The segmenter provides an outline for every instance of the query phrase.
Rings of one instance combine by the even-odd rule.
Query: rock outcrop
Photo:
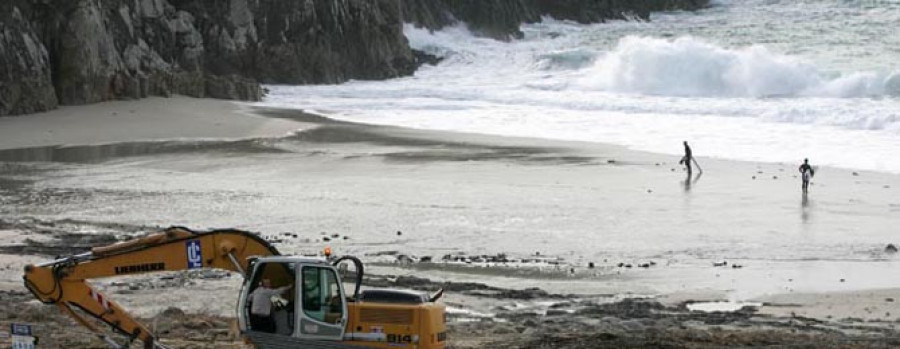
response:
[[[49,56],[38,35],[36,29],[24,16],[22,12],[10,4],[5,2],[0,5],[0,115],[32,113],[55,109],[58,103],[52,83]]]
[[[403,15],[407,21],[428,29],[436,30],[463,22],[473,33],[501,40],[507,40],[523,37],[519,28],[520,24],[538,22],[544,15],[563,20],[570,20],[582,23],[597,23],[612,19],[649,19],[650,13],[656,11],[679,10],[697,10],[709,5],[709,0],[491,0],[404,0],[402,4]]]
[[[418,65],[437,61],[411,49],[402,31],[403,23],[408,22],[434,30],[463,21],[476,34],[504,40],[521,37],[520,24],[539,21],[545,15],[582,22],[597,22],[612,18],[647,17],[652,10],[693,9],[706,5],[706,0],[273,0],[2,0],[0,7],[0,116],[44,111],[63,105],[94,103],[109,100],[180,94],[191,96],[246,100],[259,100],[263,94],[258,82],[290,84],[338,83],[353,79],[385,79],[412,74]]]
[[[558,19],[571,20],[581,23],[590,23],[601,22],[612,19],[635,19],[648,20],[651,12],[677,10],[697,10],[709,5],[709,0],[607,0],[601,1],[593,0],[533,0],[535,5],[542,14],[551,16]]]
[[[541,13],[536,5],[536,0],[494,0],[490,1],[478,0],[404,0],[402,4],[403,15],[406,21],[434,31],[450,25],[454,25],[460,22],[465,23],[469,30],[475,34],[502,40],[508,40],[514,38],[520,38],[522,34],[519,28],[522,23],[531,23],[539,21],[541,17]]]

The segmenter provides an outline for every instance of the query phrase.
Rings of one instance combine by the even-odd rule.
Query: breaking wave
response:
[[[763,46],[753,46],[737,49],[727,49],[690,37],[669,40],[644,37],[624,37],[613,50],[598,58],[578,84],[580,88],[652,95],[706,97],[859,97],[900,96],[900,73],[860,72],[844,75],[828,76],[811,63],[798,57],[774,53]]]

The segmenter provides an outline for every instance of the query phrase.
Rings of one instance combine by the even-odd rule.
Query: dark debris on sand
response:
[[[544,312],[489,309],[497,312],[496,316],[473,321],[459,321],[452,317],[448,323],[448,349],[502,348],[519,349],[654,348],[753,348],[760,347],[783,348],[900,348],[900,337],[892,326],[874,326],[868,323],[830,323],[798,317],[780,318],[757,314],[750,306],[735,312],[691,312],[684,306],[666,306],[651,299],[627,299],[606,303],[569,298],[559,300]],[[209,348],[246,348],[234,328],[234,319],[204,314],[191,314],[172,306],[153,318],[141,319],[171,347]],[[0,322],[24,322],[41,324],[47,328],[44,343],[67,348],[101,348],[103,343],[54,307],[33,303],[31,295],[24,292],[0,292],[5,305],[0,311]],[[411,288],[430,291],[443,288],[473,295],[491,290],[498,299],[511,294],[513,301],[518,298],[507,290],[476,283],[441,283],[422,278],[373,275],[365,280],[368,287]],[[537,289],[531,296],[541,300],[558,296]]]
[[[126,232],[138,230],[139,227],[97,222],[88,222],[72,220],[47,221],[29,218],[12,221],[0,219],[0,229],[20,231],[27,236],[35,236],[35,238],[26,238],[21,243],[0,245],[0,253],[8,254],[39,255],[52,257],[56,256],[77,254],[88,251],[93,247],[109,245],[119,241],[119,236],[123,236]]]
[[[35,334],[39,339],[40,348],[104,348],[109,347],[86,328],[75,323],[73,319],[62,314],[57,307],[29,302],[34,298],[25,292],[0,291],[0,297],[3,301],[3,305],[0,309],[0,323],[5,324],[13,322],[35,324]],[[226,348],[249,348],[240,339],[233,326],[233,319],[205,314],[186,314],[178,308],[170,307],[155,317],[147,319],[139,319],[161,338],[163,344],[173,348],[190,348],[203,349]],[[128,340],[124,336],[114,335],[119,343],[124,343]],[[131,347],[138,348],[140,342],[136,341]]]
[[[469,336],[471,340],[454,343],[449,348],[574,349],[601,348],[755,348],[760,347],[785,348],[892,348],[900,346],[900,337],[892,328],[856,326],[842,328],[811,319],[797,318],[776,318],[758,315],[749,307],[736,312],[691,312],[682,307],[666,307],[656,301],[641,299],[626,299],[619,302],[587,306],[575,312],[549,312],[545,315],[505,317],[505,322],[450,323],[451,334]]]

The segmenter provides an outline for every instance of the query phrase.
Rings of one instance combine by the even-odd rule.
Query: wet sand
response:
[[[81,106],[68,106],[47,112],[20,116],[0,117],[0,149],[16,149],[23,148],[150,141],[188,139],[194,140],[207,139],[237,139],[259,137],[281,137],[302,128],[298,123],[285,120],[262,117],[249,112],[244,105],[222,100],[193,98],[181,96],[174,96],[170,98],[152,97],[136,101],[114,101]]]
[[[446,302],[465,313],[489,314],[482,344],[500,326],[491,319],[513,316],[521,308],[546,314],[551,303],[566,299],[576,303],[634,297],[649,298],[680,311],[688,303],[725,301],[759,303],[758,312],[764,316],[814,318],[842,330],[841,321],[870,322],[889,329],[900,316],[888,298],[900,299],[900,281],[892,276],[900,262],[883,248],[893,241],[900,218],[899,180],[897,175],[821,168],[807,197],[800,195],[795,164],[733,162],[702,157],[702,146],[694,145],[705,174],[686,182],[676,158],[600,144],[486,136],[345,123],[291,110],[259,109],[227,102],[172,98],[67,108],[51,113],[0,120],[0,232],[6,236],[0,268],[0,288],[16,289],[23,261],[65,253],[82,246],[63,237],[74,231],[119,239],[161,226],[234,227],[257,231],[275,241],[284,253],[315,254],[327,245],[339,253],[363,256],[373,274],[426,277],[439,282],[477,283],[512,291],[537,287],[549,294],[524,299],[449,292]],[[167,289],[173,304],[195,292],[213,295],[222,302],[177,304],[186,311],[220,315],[232,314],[238,280],[218,279]],[[140,316],[150,317],[161,310],[151,288],[130,290],[106,281],[99,283]]]

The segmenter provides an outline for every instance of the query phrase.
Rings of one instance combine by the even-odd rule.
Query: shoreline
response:
[[[194,142],[217,141],[236,141],[260,138],[280,138],[321,125],[352,125],[398,131],[403,135],[434,135],[446,139],[458,135],[498,144],[520,144],[524,141],[533,141],[550,146],[555,145],[561,148],[613,150],[613,154],[641,155],[654,159],[677,159],[680,155],[632,149],[626,146],[612,143],[579,141],[425,129],[362,123],[332,119],[327,114],[295,109],[265,106],[258,103],[173,95],[169,97],[152,96],[144,99],[107,101],[88,105],[64,106],[45,112],[0,117],[0,150],[61,147],[96,146],[141,142],[145,143],[190,141]],[[900,177],[900,173],[853,168],[814,166],[823,172],[841,172]],[[782,161],[750,161],[727,158],[696,156],[705,162],[729,162],[767,166],[793,166]],[[125,128],[130,128],[127,133],[119,133]]]

